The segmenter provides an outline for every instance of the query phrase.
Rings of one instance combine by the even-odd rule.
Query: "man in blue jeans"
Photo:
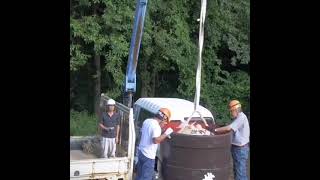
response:
[[[171,113],[168,108],[161,108],[155,116],[154,118],[146,119],[143,124],[141,131],[142,133],[140,142],[139,147],[137,169],[137,175],[136,180],[152,180],[154,174],[154,170],[155,160],[158,144],[167,138],[173,131],[170,127],[161,135],[161,129],[164,125],[170,121]]]
[[[232,100],[229,104],[229,109],[233,120],[231,124],[227,126],[215,129],[216,133],[217,132],[233,131],[232,145],[231,149],[231,153],[233,158],[234,174],[235,180],[247,180],[247,172],[246,167],[248,158],[249,150],[249,138],[250,132],[249,123],[247,117],[242,111],[240,102],[236,100]]]

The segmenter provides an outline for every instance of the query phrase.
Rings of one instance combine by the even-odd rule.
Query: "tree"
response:
[[[121,8],[116,8],[120,3],[119,1],[112,3],[111,1],[101,0],[89,1],[91,0],[72,0],[71,3],[72,4],[70,21],[71,31],[71,39],[70,52],[71,60],[70,65],[71,71],[77,71],[86,64],[92,64],[88,66],[90,76],[93,81],[93,92],[95,113],[99,116],[99,101],[102,87],[101,82],[101,75],[111,75],[114,79],[109,79],[108,86],[106,87],[108,94],[114,97],[119,97],[124,77],[122,71],[123,60],[127,57],[127,53],[128,45],[127,40],[129,36],[126,32],[129,26],[126,24],[122,25],[119,23],[123,20],[129,21],[132,19],[130,14],[131,10],[128,6],[124,6]],[[100,61],[102,60],[106,61],[103,63]],[[122,1],[125,2],[128,4],[128,1]]]
[[[71,108],[90,111],[90,107],[85,104],[96,104],[100,95],[99,90],[120,101],[122,96],[127,62],[134,17],[135,1],[127,0],[112,1],[108,0],[71,0],[70,20],[71,24],[70,64],[71,76]],[[193,101],[195,89],[195,75],[197,59],[197,48],[199,27],[200,1],[190,0],[161,0],[155,1],[149,0],[147,10],[145,24],[137,70],[137,92],[134,98],[145,97],[176,97],[183,98]],[[205,23],[205,36],[202,65],[202,86],[200,103],[214,112],[217,122],[226,123],[230,121],[227,106],[228,101],[232,99],[239,99],[243,104],[245,110],[249,112],[250,76],[249,72],[250,56],[250,20],[250,4],[249,0],[217,1],[207,1],[207,15]]]

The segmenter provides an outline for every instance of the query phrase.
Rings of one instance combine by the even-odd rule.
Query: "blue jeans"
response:
[[[247,163],[249,151],[249,147],[250,146],[246,145],[242,147],[239,147],[232,145],[231,151],[233,159],[233,163],[234,177],[235,180],[246,180],[248,179],[247,174]]]
[[[150,159],[145,156],[139,150],[138,155],[137,172],[136,180],[152,180],[154,175],[154,169],[155,161],[154,159]]]

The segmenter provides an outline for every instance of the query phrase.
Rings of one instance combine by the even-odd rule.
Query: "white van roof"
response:
[[[171,120],[184,120],[184,118],[187,118],[192,115],[192,114],[194,110],[194,103],[187,100],[176,98],[139,98],[135,103],[135,105],[137,105],[153,113],[157,113],[160,108],[168,108],[171,112]],[[199,112],[201,113],[202,117],[210,117],[214,120],[212,113],[207,109],[200,105],[198,109]],[[198,113],[195,113],[193,117],[199,117]]]

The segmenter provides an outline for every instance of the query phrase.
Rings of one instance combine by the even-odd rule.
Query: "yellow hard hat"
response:
[[[232,100],[231,102],[230,100],[229,106],[229,110],[233,110],[238,108],[242,106],[241,105],[239,101],[237,100]]]
[[[171,117],[171,113],[169,109],[165,108],[161,108],[159,111],[163,113],[167,118],[168,122],[169,122]]]

